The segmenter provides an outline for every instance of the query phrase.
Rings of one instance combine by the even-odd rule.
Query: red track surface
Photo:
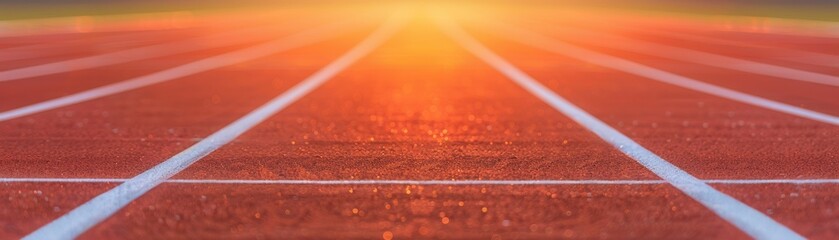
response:
[[[660,180],[654,173],[520,87],[449,38],[422,14],[405,23],[398,33],[320,87],[173,177],[182,180],[617,180]],[[461,238],[522,239],[560,238],[605,239],[748,238],[747,234],[667,182],[647,184],[492,185],[358,184],[295,185],[287,184],[169,183],[149,191],[79,237],[88,239],[227,238],[346,238],[350,239]],[[23,237],[120,183],[13,181],[9,179],[128,179],[142,173],[215,132],[309,77],[367,37],[377,24],[367,24],[359,29],[329,40],[162,83],[0,122],[0,207],[0,239]],[[839,127],[658,82],[498,38],[464,24],[466,32],[558,94],[686,172],[705,180],[839,179]],[[519,15],[509,22],[563,41],[734,90],[834,116],[839,115],[839,88],[730,70],[612,49],[554,30],[553,24],[621,34],[632,38],[837,76],[839,68],[789,61],[761,48],[746,48],[676,40],[571,19],[537,19],[524,26]],[[300,25],[249,42],[73,72],[0,82],[0,113],[140,76],[265,42],[269,37],[287,36],[311,26]],[[805,237],[827,239],[839,236],[838,187],[836,182],[812,184],[772,183],[711,183],[713,187],[759,211]],[[34,44],[53,44],[50,56],[0,62],[0,71],[110,52],[115,50],[191,38],[240,28],[233,24],[222,27],[149,31],[142,40],[100,41],[132,32],[72,34],[77,44],[66,44],[65,35],[7,37],[0,39],[0,50]],[[758,42],[770,47],[839,54],[838,39],[749,33],[731,33],[685,28],[682,33],[743,42]]]

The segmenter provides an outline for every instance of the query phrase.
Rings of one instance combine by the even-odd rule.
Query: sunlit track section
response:
[[[110,216],[137,198],[202,158],[228,143],[250,129],[278,112],[315,89],[375,49],[399,30],[406,20],[397,13],[361,42],[335,60],[293,87],[263,105],[185,150],[152,168],[108,191],[94,198],[28,235],[23,239],[67,239],[76,237]]]
[[[777,46],[765,45],[758,42],[747,42],[704,36],[693,34],[676,32],[667,30],[638,27],[633,27],[632,31],[640,32],[646,34],[654,36],[687,41],[698,43],[726,46],[752,48],[764,50],[777,54],[782,55],[784,60],[814,65],[834,67],[839,67],[839,56],[835,55]]]
[[[670,184],[664,180],[599,180],[595,179],[573,180],[391,180],[381,179],[329,180],[278,179],[167,179],[162,183],[179,184],[214,184],[237,185],[356,185],[435,185],[452,186],[513,185],[535,185],[539,186],[562,185],[657,185]],[[701,181],[708,184],[735,185],[755,185],[776,184],[809,185],[839,184],[839,179],[706,179]],[[121,183],[130,180],[122,178],[0,178],[0,183]]]
[[[758,239],[805,239],[785,226],[734,198],[715,189],[706,183],[663,159],[613,128],[578,107],[549,89],[496,54],[465,32],[451,20],[438,15],[437,20],[440,27],[445,33],[470,52],[506,76],[514,82],[560,112],[586,128],[669,183],[709,209],[747,234]]]
[[[565,26],[551,26],[557,30],[569,33],[578,36],[586,36],[597,40],[589,41],[590,43],[612,48],[648,55],[683,61],[715,67],[749,73],[786,79],[820,84],[839,87],[839,77],[826,74],[813,72],[738,58],[712,53],[657,43],[633,39],[603,32],[598,32]]]
[[[309,45],[335,37],[354,29],[352,21],[344,21],[314,28],[292,35],[243,49],[199,60],[150,74],[80,92],[3,112],[0,112],[0,122],[49,110],[123,92],[163,82],[169,81],[214,69],[263,57],[279,52]]]
[[[227,32],[194,38],[180,41],[163,43],[133,48],[91,56],[14,69],[0,72],[0,82],[50,75],[60,73],[101,67],[147,59],[172,55],[214,48],[246,43],[254,41],[258,41],[260,36],[267,32],[279,31],[292,26],[287,25],[282,27],[270,26],[263,26]]]
[[[794,106],[707,83],[624,59],[582,48],[533,32],[497,22],[493,22],[491,27],[477,22],[480,28],[498,36],[548,51],[564,55],[597,65],[643,77],[665,83],[724,98],[788,114],[812,120],[839,126],[839,117]]]

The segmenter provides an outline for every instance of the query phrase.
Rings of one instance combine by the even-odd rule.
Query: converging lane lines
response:
[[[258,27],[192,38],[180,41],[162,43],[137,47],[90,56],[48,63],[2,71],[0,71],[0,82],[24,79],[61,73],[107,66],[141,60],[172,55],[217,47],[231,46],[235,44],[246,43],[254,40],[254,36],[258,36],[261,32],[277,30],[275,26]]]
[[[22,107],[0,113],[0,122],[74,104],[160,83],[234,64],[243,62],[270,55],[282,51],[304,46],[329,39],[351,29],[345,22],[330,24],[307,30],[300,33],[250,47],[199,60],[150,74],[95,88],[69,95]]]
[[[492,29],[487,29],[485,25],[480,27],[490,32],[503,33],[497,35],[505,38],[544,50],[564,55],[597,65],[609,68],[669,84],[740,102],[808,119],[839,126],[839,117],[798,107],[722,87],[696,80],[621,58],[589,50],[559,41],[534,32],[516,28],[502,23],[493,22]]]
[[[742,42],[733,40],[721,39],[714,37],[708,37],[695,34],[685,33],[656,29],[651,29],[640,27],[633,27],[633,31],[645,33],[654,36],[689,41],[704,44],[712,44],[716,45],[751,48],[770,51],[783,56],[782,59],[807,64],[834,67],[839,67],[839,56],[835,55],[777,46],[766,45],[754,42]]]
[[[150,42],[159,37],[156,32],[132,32],[111,36],[107,36],[90,39],[85,38],[81,39],[64,40],[57,44],[54,42],[47,42],[15,47],[0,49],[0,62],[7,61],[36,58],[47,56],[57,55],[61,53],[60,49],[69,46],[61,46],[64,45],[68,45],[72,46],[76,45],[87,44],[93,45],[99,43],[109,43],[134,44],[130,42]]]
[[[568,29],[576,35],[584,35],[594,37],[599,40],[589,42],[608,47],[644,54],[721,68],[767,76],[782,78],[792,80],[808,82],[839,87],[839,77],[826,74],[813,72],[738,58],[679,47],[628,38],[602,32],[597,32],[563,26],[558,28],[561,29]]]
[[[708,184],[675,166],[603,122],[561,97],[484,46],[449,19],[439,16],[436,19],[441,29],[450,37],[470,52],[549,105],[586,128],[672,185],[700,203],[747,234],[758,239],[805,239],[788,228],[760,212],[737,200],[715,189]]]
[[[604,180],[596,179],[574,180],[544,180],[540,179],[534,180],[384,180],[380,179],[368,180],[316,180],[294,179],[166,179],[163,183],[180,184],[220,184],[243,185],[467,185],[586,185],[654,185],[669,184],[664,180]],[[780,184],[807,185],[830,184],[839,184],[839,179],[709,179],[700,181],[710,184],[741,185]],[[0,183],[121,183],[130,180],[121,178],[0,178]]]
[[[401,28],[404,19],[393,17],[383,24],[374,32],[357,45],[323,68],[290,89],[239,119],[183,151],[154,167],[128,180],[114,188],[94,198],[28,235],[23,239],[71,239],[78,236],[115,213],[131,202],[200,159],[233,140],[237,137],[315,89],[340,72],[376,48]]]

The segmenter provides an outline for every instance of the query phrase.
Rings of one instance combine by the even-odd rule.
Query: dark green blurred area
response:
[[[839,1],[833,0],[700,0],[675,1],[671,0],[523,0],[516,1],[507,0],[467,0],[462,2],[473,4],[514,3],[525,5],[557,7],[588,7],[648,11],[716,15],[750,16],[790,18],[816,20],[839,21]],[[211,12],[253,8],[259,9],[308,5],[336,5],[352,3],[391,3],[401,1],[376,0],[360,0],[350,1],[328,0],[242,0],[233,1],[213,0],[146,0],[142,1],[120,0],[1,0],[0,5],[0,20],[87,15],[105,15],[150,12],[181,11],[188,10],[192,11]],[[404,2],[417,2],[428,3],[453,1],[431,0],[400,0]]]

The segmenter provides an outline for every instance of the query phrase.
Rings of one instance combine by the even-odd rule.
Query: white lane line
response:
[[[408,179],[400,180],[390,180],[376,179],[366,180],[362,179],[346,180],[316,180],[294,179],[168,179],[163,183],[188,184],[218,184],[241,185],[652,185],[669,184],[663,180],[619,180],[599,179],[565,180],[536,179],[532,180],[523,179],[505,180],[412,180]],[[733,185],[791,184],[800,185],[839,184],[839,179],[706,179],[701,181],[710,184]],[[0,178],[0,183],[120,183],[130,180],[122,178]]]
[[[839,37],[839,22],[831,21],[755,16],[716,15],[700,14],[690,14],[680,13],[667,16],[651,17],[651,12],[640,15],[636,13],[629,16],[624,16],[623,19],[610,19],[614,22],[627,21],[646,18],[645,20],[637,21],[633,22],[638,23],[647,24],[651,22],[662,25],[679,28],[689,28],[703,30],[737,32],[758,35],[783,35],[801,37],[811,37],[834,38]],[[658,14],[663,12],[653,13]]]
[[[734,185],[741,184],[745,185],[758,184],[839,184],[839,179],[710,179],[708,180],[703,180],[707,183],[716,184],[730,184]]]
[[[555,93],[484,46],[449,19],[437,17],[438,24],[445,33],[470,52],[549,105],[586,128],[672,185],[705,206],[718,215],[751,236],[758,239],[805,239],[788,228],[760,212],[737,200],[715,189],[706,183],[665,160],[616,130]]]
[[[62,54],[61,48],[76,47],[80,45],[92,45],[103,44],[135,47],[154,42],[159,41],[161,33],[170,34],[164,30],[147,31],[123,33],[116,35],[88,38],[64,40],[58,43],[54,42],[45,42],[34,44],[0,49],[0,62],[5,61],[28,59],[57,55]]]
[[[137,47],[95,55],[25,67],[2,71],[0,71],[0,82],[24,79],[29,78],[107,66],[123,63],[196,51],[200,50],[233,45],[253,41],[265,32],[269,32],[273,30],[282,30],[276,28],[276,26],[251,28],[198,37],[174,42],[169,42]],[[290,28],[290,25],[285,25],[284,28]]]
[[[280,95],[185,150],[150,169],[128,180],[114,188],[94,198],[28,235],[23,239],[70,239],[78,236],[87,230],[115,213],[126,205],[161,183],[217,149],[228,143],[237,137],[315,89],[349,66],[375,49],[401,28],[404,19],[397,17],[393,17],[386,22],[370,35],[357,45],[323,68]]]
[[[561,30],[565,30],[576,36],[584,36],[596,39],[586,42],[617,49],[682,61],[738,71],[761,75],[833,86],[839,86],[839,76],[835,76],[765,63],[685,48],[623,37],[603,32],[598,32],[582,29],[563,26],[551,26]]]
[[[486,26],[481,26],[482,29],[495,33],[499,36],[544,50],[564,55],[597,65],[677,86],[712,95],[748,104],[800,117],[839,126],[839,117],[798,107],[714,85],[662,70],[624,59],[575,46],[534,32],[516,28],[495,21],[490,29]]]
[[[633,31],[640,32],[656,36],[689,41],[698,43],[750,48],[769,51],[773,57],[796,62],[822,66],[839,67],[839,56],[830,54],[821,53],[798,49],[788,48],[763,44],[756,42],[746,42],[703,36],[696,34],[692,34],[669,31],[658,29],[651,29],[639,27],[633,27]]]
[[[195,27],[197,24],[192,23],[195,19],[194,14],[190,11],[171,11],[167,12],[153,12],[118,14],[87,16],[73,16],[38,18],[31,18],[4,20],[0,20],[0,38],[10,38],[54,34],[68,35],[66,34],[79,34],[103,32],[128,31],[137,31],[171,29],[179,29]],[[78,27],[86,27],[83,31]]]
[[[6,111],[0,113],[0,122],[33,114],[86,101],[111,95],[147,86],[176,79],[214,69],[263,57],[282,51],[304,46],[332,38],[352,29],[346,20],[338,23],[325,25],[254,46],[191,62],[186,64],[150,74],[95,88],[69,95]]]

